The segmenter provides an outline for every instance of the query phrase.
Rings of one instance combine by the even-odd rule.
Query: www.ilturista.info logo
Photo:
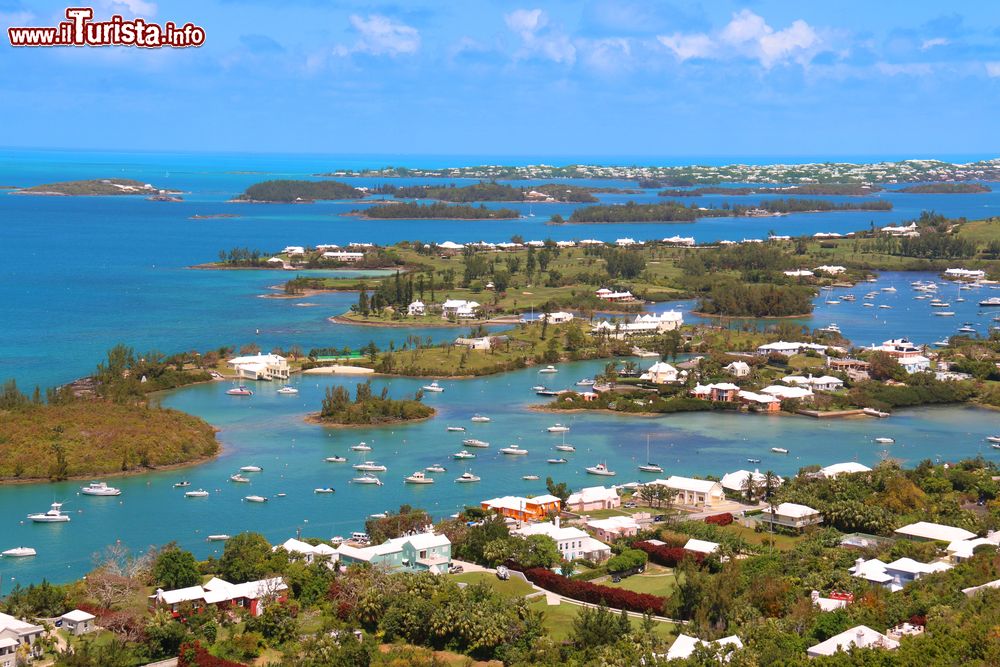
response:
[[[93,21],[94,12],[92,8],[73,8],[65,9],[66,20],[53,27],[8,27],[8,34],[11,45],[17,47],[90,46],[128,46],[146,48],[170,47],[174,48],[199,47],[205,42],[206,35],[204,29],[189,22],[179,27],[172,21],[161,25],[138,18],[127,20],[116,14],[106,21]]]

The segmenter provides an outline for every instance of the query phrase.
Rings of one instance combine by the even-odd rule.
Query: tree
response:
[[[270,573],[271,567],[270,563],[272,554],[270,545],[261,534],[254,532],[245,532],[237,535],[226,542],[223,554],[219,561],[219,572],[222,578],[232,583],[242,583],[261,579]]]
[[[152,569],[152,576],[157,586],[170,590],[197,585],[200,581],[200,575],[195,558],[191,552],[181,549],[174,543],[170,543],[163,548],[156,557]]]
[[[564,505],[572,492],[566,482],[560,482],[557,484],[553,481],[552,477],[546,477],[546,487],[548,492],[552,495],[558,497],[563,505]]]

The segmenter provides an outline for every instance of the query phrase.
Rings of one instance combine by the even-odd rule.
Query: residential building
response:
[[[676,476],[672,476],[665,480],[655,480],[649,484],[666,486],[675,492],[675,502],[679,505],[701,507],[713,507],[725,501],[725,493],[722,486],[719,482]]]
[[[446,241],[442,243],[436,244],[439,249],[443,251],[447,254],[453,254],[460,251],[464,248],[465,245],[449,241]]]
[[[636,298],[632,295],[630,291],[613,291],[607,288],[603,288],[596,290],[595,295],[600,299],[610,302],[635,302]],[[581,241],[581,245],[585,244]]]
[[[570,322],[574,319],[574,315],[571,313],[559,311],[540,315],[538,319],[541,321],[546,321],[550,324],[561,324]]]
[[[756,468],[753,472],[746,470],[738,470],[734,472],[728,473],[722,477],[720,483],[725,490],[739,494],[743,493],[747,478],[752,475],[754,484],[761,488],[764,486],[767,476]],[[775,487],[780,486],[785,481],[779,476],[775,475],[773,483]]]
[[[760,390],[760,393],[774,396],[781,400],[807,400],[812,398],[815,394],[811,390],[805,387],[777,385],[771,385]]]
[[[836,265],[822,265],[814,269],[815,272],[823,272],[832,275],[838,275],[846,272],[847,268],[842,266]]]
[[[806,269],[800,269],[796,270],[787,270],[782,272],[785,276],[802,278],[807,277],[812,277],[815,275],[814,272]]]
[[[304,247],[298,246],[287,246],[281,251],[283,254],[294,255],[304,255],[305,251]]]
[[[683,381],[686,372],[680,375],[676,368],[668,363],[661,361],[654,364],[638,377],[639,379],[648,381],[655,384],[669,384]]]
[[[683,325],[683,314],[678,311],[669,310],[658,314],[649,313],[637,315],[631,322],[619,320],[615,322],[604,320],[591,327],[592,334],[601,334],[620,339],[637,336],[651,336],[677,329]]]
[[[492,337],[487,336],[476,338],[470,338],[460,337],[455,339],[454,345],[468,348],[474,350],[489,351],[492,347]]]
[[[891,236],[920,236],[916,222],[912,222],[908,225],[890,226],[881,227],[880,231]]]
[[[271,598],[280,601],[287,599],[287,586],[281,577],[234,584],[218,578],[213,578],[202,586],[195,586],[167,591],[158,588],[156,593],[149,597],[150,606],[164,608],[171,612],[175,618],[187,612],[196,613],[211,605],[223,608],[239,607],[245,609],[253,616],[258,616],[263,612],[266,601]]]
[[[492,510],[508,518],[523,522],[544,520],[552,513],[558,513],[561,509],[561,500],[557,497],[549,494],[545,494],[531,498],[512,496],[505,496],[482,501],[480,506],[485,510]]]
[[[725,370],[735,377],[741,378],[749,376],[751,372],[751,367],[744,361],[738,360],[732,362],[723,368]]]
[[[1000,579],[994,580],[978,586],[969,587],[961,590],[967,597],[971,597],[983,591],[1000,588]]]
[[[681,633],[668,650],[666,657],[666,661],[688,659],[694,652],[697,646],[707,646],[715,649],[717,658],[720,662],[728,661],[727,657],[730,652],[742,649],[744,645],[738,636],[734,635],[709,642]]]
[[[891,639],[885,635],[863,625],[859,625],[832,637],[808,649],[806,654],[811,658],[833,655],[839,651],[848,652],[852,647],[865,648],[880,648],[888,650],[893,650],[899,648],[899,642]]]
[[[975,533],[964,529],[930,522],[921,521],[898,528],[893,532],[897,536],[916,541],[938,541],[950,543],[961,540],[969,540],[977,537]]]
[[[424,303],[418,300],[409,304],[407,311],[409,316],[424,316],[426,313],[426,307]]]
[[[792,503],[782,503],[771,509],[765,510],[761,517],[762,522],[774,524],[773,525],[800,531],[810,526],[822,523],[823,518],[819,511],[804,505]]]
[[[890,563],[885,563],[878,559],[865,560],[859,557],[849,571],[852,575],[883,586],[894,592],[900,590],[910,583],[927,574],[949,570],[953,567],[951,564],[939,561],[928,563],[922,563],[909,558],[900,558]]]
[[[904,338],[886,340],[879,346],[871,346],[870,351],[882,351],[895,358],[898,363],[909,373],[928,371],[930,367],[930,360],[922,354],[922,349]]]
[[[822,468],[818,471],[823,477],[832,478],[842,474],[851,474],[863,472],[871,472],[871,468],[857,462],[846,462],[828,465]]]
[[[862,381],[870,379],[869,370],[871,365],[867,361],[856,359],[839,359],[831,357],[827,359],[827,367],[831,370],[845,373],[851,381]]]
[[[73,636],[78,636],[89,633],[96,629],[94,622],[96,618],[93,614],[77,609],[75,609],[61,616],[62,627],[66,632]]]
[[[691,247],[695,245],[695,241],[694,237],[683,237],[676,235],[662,239],[662,243],[672,245],[684,246]]]
[[[819,377],[814,377],[810,374],[809,376],[790,375],[782,378],[782,382],[802,387],[807,387],[815,391],[835,391],[843,388],[844,382],[837,377],[826,375]]]
[[[445,319],[472,319],[476,317],[476,312],[480,307],[479,302],[454,299],[448,299],[442,305],[442,317]]]
[[[623,537],[631,537],[636,535],[640,529],[640,525],[633,516],[615,516],[604,519],[591,519],[586,522],[586,526],[594,532],[599,540],[610,542]]]
[[[578,513],[583,513],[591,511],[617,508],[621,506],[621,499],[616,489],[597,486],[582,488],[569,496],[565,504],[566,510]]]
[[[811,594],[811,600],[814,606],[825,612],[833,611],[845,607],[853,601],[853,594],[845,593],[832,593],[830,597],[821,597],[819,591],[814,590]]]
[[[428,571],[434,574],[446,574],[451,564],[451,543],[447,536],[428,532],[391,539],[379,545],[356,547],[347,543],[338,546],[339,562],[343,565],[366,563],[371,565],[384,567],[390,570]]]
[[[551,538],[556,542],[558,549],[565,560],[571,560],[582,558],[599,562],[610,557],[611,551],[609,546],[588,535],[585,531],[575,527],[562,527],[558,515],[553,522],[531,523],[510,532],[515,535],[526,537],[533,535],[545,535]]]
[[[642,245],[641,241],[637,243],[633,238],[622,238],[616,239],[615,244],[618,247],[628,247],[638,245]]]
[[[19,644],[17,640],[8,637],[0,638],[0,667],[17,667],[18,660],[17,651]]]
[[[720,549],[720,545],[714,542],[692,538],[690,538],[685,544],[683,548],[687,551],[690,551],[705,554],[710,554],[715,553]]]
[[[744,390],[738,391],[738,400],[752,410],[766,412],[779,412],[781,408],[781,400],[775,396],[757,393]]]
[[[986,537],[954,541],[947,546],[950,562],[957,563],[963,562],[973,557],[976,548],[982,546],[990,546],[995,547],[1000,546],[1000,531],[991,531]]]
[[[339,262],[356,263],[362,261],[364,258],[364,252],[340,251],[328,251],[321,254],[322,259],[324,259]]]
[[[236,371],[239,378],[253,380],[272,380],[287,381],[290,373],[289,366],[286,358],[276,354],[265,354],[259,353],[255,355],[237,357],[229,360],[228,365]]]
[[[986,277],[985,271],[981,270],[972,270],[960,268],[950,268],[945,270],[944,275],[951,278],[968,279],[979,280]]]
[[[44,627],[21,620],[11,615],[0,613],[0,667],[13,666],[20,663],[15,662],[17,652],[22,645],[26,647],[27,654],[32,658],[39,657],[42,651],[40,640],[45,631]]]
[[[830,346],[820,344],[800,342],[777,341],[772,343],[764,344],[758,347],[756,351],[758,355],[766,356],[772,354],[778,354],[786,356],[791,356],[798,353],[811,350],[825,355]]]
[[[294,538],[290,538],[280,545],[275,546],[272,550],[277,551],[280,547],[293,556],[300,557],[308,564],[321,560],[327,560],[331,565],[339,560],[339,556],[337,550],[333,547],[327,544],[312,545]]]

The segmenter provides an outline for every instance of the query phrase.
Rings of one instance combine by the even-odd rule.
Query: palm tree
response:
[[[770,500],[779,483],[779,477],[771,470],[767,470],[764,475],[763,486],[765,499]]]
[[[748,503],[753,503],[759,489],[753,473],[748,473],[741,486],[741,490],[742,490]]]

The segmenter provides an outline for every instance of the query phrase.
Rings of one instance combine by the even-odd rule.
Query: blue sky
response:
[[[0,88],[5,132],[0,145],[36,147],[403,154],[647,156],[762,155],[931,157],[964,154],[1000,155],[1000,2],[984,2],[719,0],[714,2],[606,0],[551,2],[474,0],[367,3],[344,0],[121,0],[93,0],[96,14],[197,23],[207,30],[206,46],[187,50],[111,48],[12,49],[4,38],[0,53]],[[0,25],[55,25],[67,5],[46,0],[0,0]]]

